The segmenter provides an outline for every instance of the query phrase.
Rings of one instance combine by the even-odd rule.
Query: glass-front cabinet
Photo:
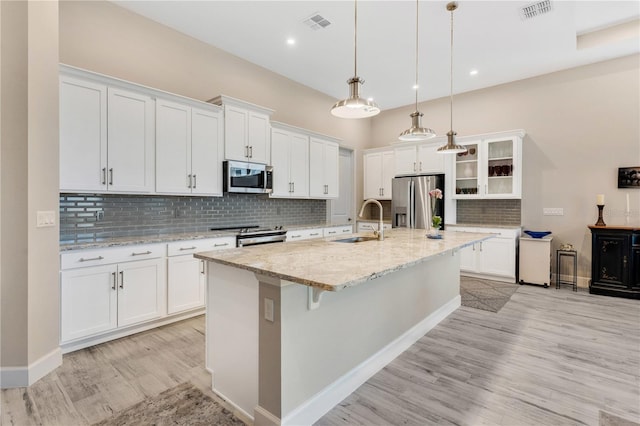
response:
[[[451,196],[458,199],[475,199],[480,198],[489,199],[512,198],[521,198],[522,180],[522,140],[524,136],[523,130],[476,136],[472,138],[458,138],[457,143],[467,146],[467,153],[458,153],[453,156],[453,179],[454,185]]]

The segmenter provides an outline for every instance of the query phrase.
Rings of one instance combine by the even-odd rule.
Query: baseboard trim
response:
[[[241,408],[237,405],[233,403],[233,401],[228,398],[222,393],[215,389],[213,385],[213,374],[212,377],[212,392],[214,393],[222,399],[228,404],[247,418],[250,419],[255,425],[255,420],[254,416],[250,414],[246,411]]]
[[[254,421],[253,426],[280,426],[281,424],[280,419],[267,410],[260,406],[256,406],[254,409]]]
[[[58,367],[62,364],[62,349],[58,347],[26,367],[4,367],[0,369],[0,388],[4,389],[20,387],[26,387],[31,385]]]
[[[260,425],[309,425],[314,423],[399,355],[405,351],[439,323],[461,306],[461,297],[458,295],[373,355],[340,378],[316,394],[293,410],[283,419],[279,422],[269,422]]]
[[[517,283],[515,276],[511,277],[501,276],[496,275],[484,274],[477,273],[465,271],[461,271],[460,274],[462,276],[474,278],[484,279],[509,283]]]

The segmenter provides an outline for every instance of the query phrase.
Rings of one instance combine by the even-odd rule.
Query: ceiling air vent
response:
[[[303,23],[311,28],[311,29],[316,30],[323,29],[331,25],[331,22],[316,12],[309,17],[304,20]]]
[[[531,19],[532,18],[551,12],[552,8],[551,0],[544,0],[539,2],[533,3],[523,7],[520,10],[520,14],[523,20]]]

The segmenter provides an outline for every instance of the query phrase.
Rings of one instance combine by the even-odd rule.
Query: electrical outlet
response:
[[[543,215],[546,216],[563,216],[564,214],[563,208],[543,208]]]
[[[274,300],[269,298],[265,298],[264,301],[264,314],[265,320],[272,322],[274,322]]]
[[[51,227],[55,226],[55,211],[37,211],[37,227]]]

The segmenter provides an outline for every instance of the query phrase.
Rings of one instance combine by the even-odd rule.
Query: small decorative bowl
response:
[[[523,232],[533,238],[542,238],[552,233],[551,231],[532,231],[526,230]]]

